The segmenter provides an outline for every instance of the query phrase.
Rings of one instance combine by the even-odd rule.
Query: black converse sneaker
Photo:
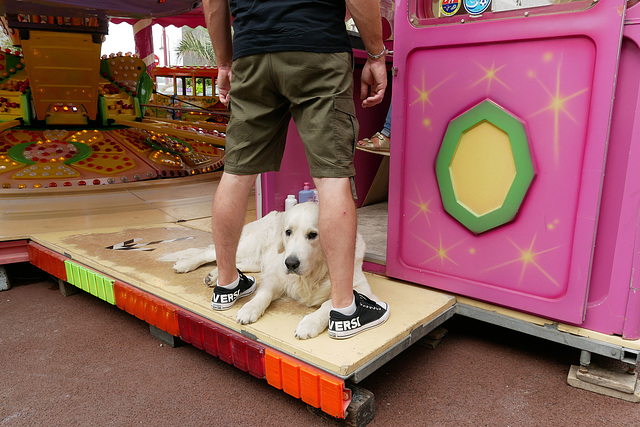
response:
[[[232,289],[228,289],[221,286],[215,286],[214,289],[211,306],[215,310],[227,310],[233,306],[237,299],[251,295],[256,290],[256,281],[254,277],[245,275],[238,269],[239,278],[238,285]]]
[[[359,333],[384,323],[389,318],[389,308],[387,304],[383,302],[378,303],[359,293],[354,291],[356,310],[352,315],[348,316],[334,310],[330,311],[329,330],[329,337],[337,339],[342,339],[349,338]]]

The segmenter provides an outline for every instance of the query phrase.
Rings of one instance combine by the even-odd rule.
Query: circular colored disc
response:
[[[39,144],[36,142],[29,142],[18,144],[10,148],[8,153],[14,160],[28,164],[45,163],[55,163],[51,160],[56,154],[60,154],[66,160],[61,160],[56,163],[69,164],[87,158],[91,153],[91,148],[84,144],[80,143],[64,141],[50,141]],[[46,148],[46,150],[40,150],[45,155],[27,156],[24,151],[38,146]],[[74,150],[66,150],[69,144],[76,148]]]

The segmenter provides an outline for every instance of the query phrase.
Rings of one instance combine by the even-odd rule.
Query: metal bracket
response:
[[[413,344],[418,341],[454,315],[456,311],[455,305],[448,308],[444,311],[428,322],[411,331],[409,335],[399,342],[393,347],[383,353],[360,368],[355,371],[349,380],[356,384],[363,380],[369,375],[396,356]]]
[[[556,323],[550,323],[542,325],[535,324],[494,312],[463,304],[456,303],[456,313],[468,317],[521,332],[592,353],[622,361],[626,363],[635,365],[640,362],[640,351],[623,347],[622,346],[599,341],[594,339],[575,335],[567,332],[559,331]]]

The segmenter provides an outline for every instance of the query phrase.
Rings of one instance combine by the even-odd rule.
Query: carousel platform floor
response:
[[[259,321],[251,325],[240,325],[233,319],[242,302],[224,312],[213,311],[210,307],[211,290],[202,283],[209,270],[206,266],[187,274],[175,274],[170,264],[157,261],[161,255],[191,247],[208,246],[211,242],[210,208],[219,173],[199,176],[98,187],[89,190],[67,189],[32,191],[11,190],[0,192],[0,242],[28,239],[81,264],[147,292],[244,335],[252,337],[265,344],[342,378],[364,377],[430,330],[426,326],[437,322],[455,303],[455,297],[443,293],[369,274],[368,278],[374,292],[391,306],[391,316],[384,325],[345,341],[331,340],[326,333],[309,340],[298,340],[293,335],[298,321],[312,310],[288,300],[275,301]],[[134,239],[141,250],[116,250],[117,244]],[[246,215],[247,222],[255,219],[255,202],[250,198]]]

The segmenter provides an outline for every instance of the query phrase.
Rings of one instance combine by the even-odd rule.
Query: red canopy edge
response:
[[[200,7],[191,11],[177,15],[166,17],[156,17],[152,18],[152,24],[157,24],[166,27],[172,25],[178,27],[186,26],[192,28],[201,26],[206,28],[206,25],[202,8]],[[136,19],[122,18],[111,18],[110,22],[117,24],[124,23],[128,23],[132,25],[137,21]]]

